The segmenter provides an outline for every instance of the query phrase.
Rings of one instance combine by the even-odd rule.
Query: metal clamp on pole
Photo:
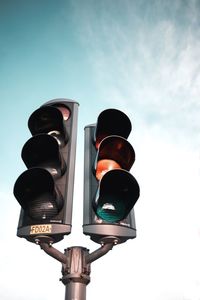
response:
[[[86,300],[86,286],[90,281],[90,275],[91,269],[90,267],[91,263],[98,259],[104,255],[113,248],[113,247],[118,241],[111,236],[109,240],[102,241],[102,246],[93,252],[89,254],[89,250],[83,247],[70,247],[66,249],[64,254],[52,246],[52,244],[42,240],[37,239],[37,244],[39,244],[42,250],[43,250],[49,255],[55,259],[62,263],[62,273],[63,277],[60,280],[62,281],[66,288],[65,296],[65,300],[74,300],[72,299],[81,300]]]
[[[88,254],[89,250],[85,248],[81,247],[70,247],[65,250],[66,259],[66,263],[64,265],[63,263],[62,272],[63,276],[61,280],[66,287],[65,300],[70,300],[74,299],[79,300],[85,300],[86,298],[86,286],[90,281],[90,264],[86,262],[86,259],[85,259]]]
[[[38,238],[37,244],[39,244],[42,250],[43,250],[49,255],[55,259],[62,263],[62,276],[61,280],[66,287],[65,300],[70,300],[74,299],[79,300],[86,300],[86,286],[90,281],[90,263],[86,262],[86,258],[88,255],[89,250],[85,248],[81,247],[72,247],[65,249],[65,254],[64,254],[55,248],[50,243],[42,241],[42,243]]]

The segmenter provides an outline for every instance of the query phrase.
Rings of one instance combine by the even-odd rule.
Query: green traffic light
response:
[[[96,210],[98,217],[107,222],[112,223],[118,222],[124,218],[124,215],[126,215],[126,207],[124,202],[123,199],[115,199],[117,198],[111,195],[109,195],[105,198],[108,198],[108,200],[104,199],[103,203],[99,203]]]
[[[139,186],[136,180],[128,171],[121,169],[113,169],[115,170],[108,171],[102,178],[99,185],[93,205],[94,210],[98,217],[104,221],[111,223],[119,222],[127,217],[136,202],[139,197],[140,191]]]

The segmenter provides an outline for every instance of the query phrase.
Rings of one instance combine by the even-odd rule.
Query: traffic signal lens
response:
[[[96,171],[96,176],[97,180],[101,180],[101,179],[105,174],[107,172],[114,169],[121,169],[121,167],[116,161],[109,159],[102,159],[97,162]]]
[[[61,176],[65,171],[66,169],[66,165],[62,156],[60,153],[59,149],[59,145],[55,137],[45,134],[39,134],[29,139],[25,144],[22,150],[22,158],[24,162],[28,168],[31,168],[35,166],[38,166],[46,168],[52,175],[52,176],[57,177]]]
[[[70,112],[66,107],[66,109],[61,106],[60,110],[59,108],[51,106],[44,106],[34,111],[36,112],[33,112],[29,119],[28,124],[30,130],[33,136],[34,135],[44,133],[52,135],[61,139],[63,144],[67,142],[67,138],[64,124],[63,119],[69,117]]]
[[[136,180],[128,171],[121,169],[113,169],[115,170],[108,171],[102,178],[99,185],[96,196],[94,200],[93,205],[94,210],[98,217],[107,222],[110,223],[118,222],[126,218],[130,211],[133,207],[139,197],[140,191],[139,186]]]
[[[41,168],[33,168],[26,171],[19,176],[15,184],[14,189],[14,194],[16,198],[24,210],[34,219],[39,220],[50,219],[57,215],[60,210],[62,209],[63,205],[63,199],[59,191],[55,188],[55,184],[53,178],[50,173],[46,170]]]
[[[63,116],[63,118],[66,122],[70,117],[71,113],[69,109],[65,106],[57,106],[58,110],[59,109]]]
[[[123,201],[123,199],[119,199],[112,195],[106,195],[108,196],[104,199],[103,203],[99,203],[99,204],[96,211],[97,214],[101,219],[110,223],[114,223],[119,221],[123,219],[125,214],[126,209],[125,204]]]
[[[97,154],[97,159],[96,157],[97,162],[101,160],[112,160],[116,162],[122,169],[129,170],[133,164],[135,160],[135,152],[132,146],[125,138],[119,136],[113,135],[112,135],[103,139],[100,144],[99,147]]]
[[[27,208],[27,211],[29,215],[30,216],[34,219],[36,220],[40,220],[51,219],[56,216],[59,212],[58,206],[56,204],[54,197],[53,198],[51,194],[45,193],[47,194],[42,194],[38,196],[36,200],[30,202]]]
[[[96,149],[98,149],[101,142],[105,137],[112,135],[117,135],[125,138],[126,139],[131,131],[132,126],[130,121],[128,117],[123,112],[116,109],[107,109],[100,113],[98,117],[96,129],[94,135],[94,137]]]

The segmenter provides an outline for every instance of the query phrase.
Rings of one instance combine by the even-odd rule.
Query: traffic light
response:
[[[127,140],[132,128],[131,122],[125,113],[116,109],[107,109],[100,113],[96,124],[89,125],[85,127],[85,147],[84,170],[84,203],[83,230],[84,234],[89,235],[93,241],[100,243],[111,238],[115,238],[119,243],[124,242],[128,239],[136,237],[136,232],[134,212],[133,208],[139,197],[140,189],[136,179],[129,172],[135,160],[135,152],[132,146]]]
[[[22,150],[21,156],[25,164],[28,169],[19,176],[14,185],[14,195],[21,206],[21,210],[17,232],[17,236],[26,238],[29,241],[34,242],[42,238],[52,242],[57,242],[63,238],[65,234],[71,233],[71,222],[73,198],[73,190],[76,146],[78,107],[78,103],[65,99],[56,99],[48,102],[32,113],[28,121],[28,126],[32,136],[25,144]]]

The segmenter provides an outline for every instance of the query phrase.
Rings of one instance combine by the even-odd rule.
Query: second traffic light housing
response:
[[[36,241],[39,238],[47,239],[52,242],[57,242],[62,239],[64,235],[71,233],[71,223],[73,196],[73,188],[75,161],[77,129],[78,103],[70,100],[62,99],[56,99],[46,103],[31,114],[28,122],[28,126],[32,136],[25,144],[22,150],[22,158],[28,170],[24,171],[15,182],[14,191],[15,196],[21,206],[21,211],[17,233],[18,237],[23,237],[32,242]]]
[[[134,212],[133,208],[140,194],[140,188],[135,178],[129,172],[135,160],[135,152],[132,146],[127,140],[132,128],[129,118],[121,111],[114,109],[107,109],[100,114],[96,124],[86,126],[85,131],[85,153],[84,176],[84,209],[83,232],[88,235],[96,242],[100,243],[111,237],[117,238],[118,242],[123,242],[130,238],[136,237],[136,232]]]

